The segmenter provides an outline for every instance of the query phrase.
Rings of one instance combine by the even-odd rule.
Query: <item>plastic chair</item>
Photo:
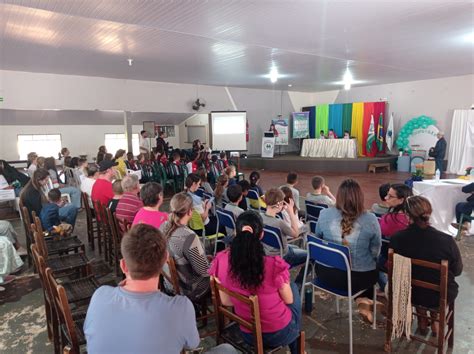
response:
[[[261,240],[261,242],[271,247],[279,250],[280,251],[280,255],[283,259],[283,248],[281,238],[282,238],[280,229],[273,227],[265,225],[263,229],[264,233],[263,237]]]
[[[328,206],[324,204],[316,204],[310,201],[306,200],[305,199],[306,213],[306,221],[312,220],[317,222],[319,218],[320,212],[325,209],[329,207]]]
[[[189,221],[188,225],[192,230],[196,232],[203,245],[204,250],[206,250],[207,241],[217,240],[225,235],[221,233],[216,230],[216,233],[210,235],[206,235],[205,226],[201,216],[197,211],[193,209],[192,217]],[[216,244],[214,250],[214,255],[216,251]]]
[[[437,314],[437,319],[435,320],[431,317],[418,313],[418,317],[428,318],[439,323],[438,335],[437,342],[433,342],[412,334],[410,338],[428,345],[436,347],[439,353],[443,353],[447,342],[449,348],[453,348],[454,342],[454,302],[448,304],[447,299],[447,289],[449,269],[447,260],[442,260],[440,264],[412,258],[411,261],[412,266],[440,273],[440,279],[439,283],[432,283],[425,280],[417,279],[412,277],[411,283],[412,287],[417,287],[431,290],[439,293],[439,305],[437,309],[425,309]],[[393,286],[392,279],[394,250],[389,248],[388,257],[388,302],[386,324],[385,351],[391,352],[392,315],[393,311]]]
[[[217,343],[225,342],[229,343],[244,353],[255,353],[259,354],[268,353],[273,353],[281,349],[281,347],[273,348],[265,348],[263,342],[258,299],[257,295],[245,296],[226,288],[221,284],[211,275],[211,286],[212,298],[214,305],[214,312],[216,317],[217,329]],[[249,306],[250,319],[245,319],[238,315],[226,306],[222,304],[220,292],[227,294],[228,296]],[[241,337],[239,325],[251,331],[255,339],[254,345],[252,346],[246,343]],[[301,330],[298,343],[298,352],[302,354],[305,353],[305,332]]]
[[[248,204],[251,210],[252,209],[260,212],[261,211],[261,207],[260,198],[258,194],[255,190],[251,189],[248,191],[247,198],[249,203]]]
[[[314,236],[309,235],[307,245],[308,254],[305,267],[304,278],[301,294],[301,300],[303,304],[304,292],[304,288],[308,285],[336,296],[336,310],[339,314],[339,299],[344,298],[348,299],[349,313],[349,332],[350,354],[353,354],[352,307],[352,300],[359,295],[363,293],[366,289],[353,294],[352,289],[351,277],[350,254],[349,248],[345,246],[322,240]],[[310,282],[306,282],[310,261],[319,264],[346,272],[347,276],[347,290],[338,289],[332,288],[326,285],[316,277],[313,268],[313,278]],[[374,320],[372,326],[374,330],[376,327],[376,290],[374,285],[374,293],[373,297],[374,305]]]

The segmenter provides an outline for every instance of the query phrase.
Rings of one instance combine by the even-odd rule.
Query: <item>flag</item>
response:
[[[366,146],[367,152],[371,152],[373,143],[375,140],[374,118],[371,114],[371,119],[370,126],[368,132],[368,136]]]
[[[377,134],[377,143],[376,141],[378,151],[383,151],[383,139],[384,135],[383,122],[383,115],[384,114],[380,113],[378,125]]]
[[[394,129],[393,124],[393,113],[392,113],[389,120],[388,129],[385,137],[388,150],[391,151],[392,151],[393,145]]]

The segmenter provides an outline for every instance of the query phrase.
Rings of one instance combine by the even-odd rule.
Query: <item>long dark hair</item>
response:
[[[233,279],[239,283],[242,288],[250,291],[254,291],[260,287],[264,279],[264,263],[265,255],[263,246],[260,240],[260,236],[263,231],[263,222],[260,215],[252,211],[246,211],[239,216],[236,221],[236,235],[231,244],[230,249],[230,274]],[[245,231],[242,230],[244,227]]]
[[[357,181],[352,179],[345,179],[338,188],[336,199],[336,207],[342,214],[341,224],[343,244],[348,244],[344,237],[349,235],[352,231],[354,223],[357,219],[364,211],[364,198],[362,190]]]
[[[256,171],[252,171],[249,177],[251,187],[255,187],[256,186],[259,179],[260,179],[260,174]]]
[[[390,185],[390,189],[393,189],[396,193],[398,199],[403,199],[402,203],[396,206],[389,209],[389,213],[390,213],[393,220],[397,220],[395,215],[398,213],[402,212],[406,212],[407,204],[407,198],[413,196],[412,189],[406,185],[402,184],[398,183],[400,184],[394,184]]]
[[[38,168],[33,174],[32,178],[29,181],[22,190],[20,194],[20,200],[24,203],[25,203],[26,195],[31,193],[32,190],[36,190],[36,191],[40,192],[41,198],[43,202],[46,202],[46,198],[45,194],[40,191],[42,191],[42,187],[40,183],[40,181],[50,176],[48,171],[46,169],[42,168]]]

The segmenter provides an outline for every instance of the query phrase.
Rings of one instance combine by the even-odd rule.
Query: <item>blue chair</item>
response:
[[[328,206],[324,204],[316,204],[310,201],[306,200],[305,199],[306,213],[306,221],[312,220],[317,222],[319,218],[320,212],[325,209],[329,207]]]
[[[309,227],[309,229],[311,234],[315,234],[316,232],[317,221],[309,219],[311,220],[308,221]]]
[[[220,208],[216,208],[216,212],[218,220],[218,228],[222,225],[228,229],[230,229],[235,230],[236,228],[234,215],[231,211]]]
[[[194,193],[196,195],[202,198],[203,198],[204,194],[204,188],[199,187]]]
[[[250,209],[258,211],[261,211],[260,199],[258,194],[255,190],[251,189],[248,192],[247,196],[248,202],[249,200],[248,205]]]
[[[354,353],[353,352],[352,309],[352,300],[365,291],[365,289],[353,294],[352,291],[351,276],[350,253],[349,248],[345,246],[323,240],[314,236],[309,235],[307,242],[308,255],[305,267],[304,278],[301,294],[301,300],[303,304],[304,292],[304,288],[308,285],[336,296],[336,310],[339,314],[339,299],[344,298],[348,299],[349,313],[349,332],[350,354]],[[332,288],[328,286],[315,276],[314,267],[315,263],[328,267],[338,269],[347,273],[347,290],[338,289]],[[374,294],[373,298],[374,304],[374,319],[372,327],[374,330],[376,327],[376,290],[374,284]],[[313,277],[310,282],[306,282],[310,262],[313,262],[313,268],[312,273]]]
[[[264,232],[263,239],[262,237],[261,242],[271,247],[279,250],[280,251],[280,255],[283,259],[283,248],[281,238],[281,233],[280,229],[273,227],[265,225],[263,230]]]

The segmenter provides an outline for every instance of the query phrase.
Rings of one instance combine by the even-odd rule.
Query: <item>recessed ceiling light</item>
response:
[[[276,67],[273,67],[270,72],[269,75],[270,80],[273,84],[274,83],[278,80],[279,74],[278,76],[278,71]]]
[[[465,42],[474,43],[474,32],[471,33],[464,36],[464,40]]]
[[[133,59],[129,58],[126,60],[128,61],[128,65],[131,66],[133,65]]]
[[[288,87],[292,87],[293,85],[292,84],[288,84]]]
[[[347,68],[343,78],[344,88],[345,90],[349,90],[350,89],[353,82],[353,77],[349,69],[350,68]]]

